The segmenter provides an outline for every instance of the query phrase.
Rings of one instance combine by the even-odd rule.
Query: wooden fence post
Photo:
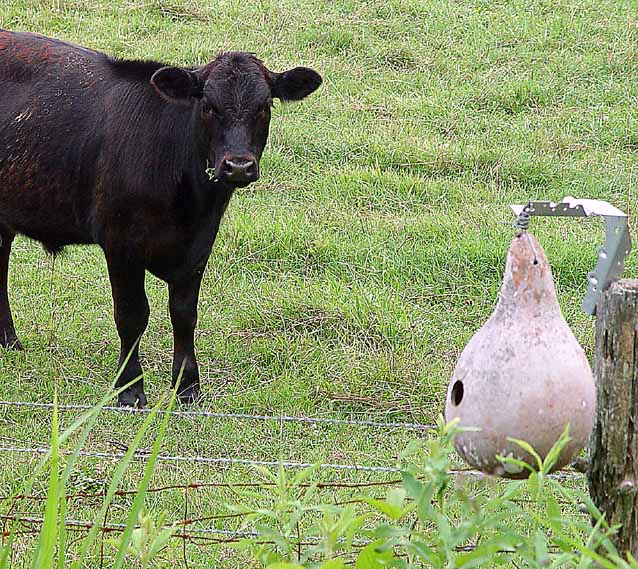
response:
[[[590,494],[597,507],[606,514],[607,521],[611,524],[623,524],[614,542],[622,557],[629,550],[634,556],[638,555],[638,280],[622,280],[612,284],[599,301],[597,308],[594,372],[597,385],[597,414],[590,444],[591,454],[588,473]]]

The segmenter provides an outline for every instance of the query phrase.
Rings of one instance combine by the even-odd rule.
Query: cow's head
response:
[[[301,100],[319,87],[322,81],[321,76],[313,70],[305,67],[298,67],[282,73],[271,72],[253,55],[242,52],[226,52],[204,67],[196,69],[165,67],[155,72],[151,79],[151,83],[161,96],[172,103],[193,105],[209,141],[208,161],[214,168],[215,179],[241,188],[257,180],[259,176],[259,162],[267,140],[273,99],[277,98],[283,101]]]

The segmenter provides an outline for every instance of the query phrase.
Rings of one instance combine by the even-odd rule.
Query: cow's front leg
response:
[[[106,255],[114,303],[114,317],[121,344],[118,367],[120,374],[115,385],[118,389],[136,379],[138,380],[118,395],[118,403],[123,406],[138,407],[143,408],[147,402],[143,387],[142,370],[138,356],[139,341],[147,326],[149,315],[149,307],[144,286],[145,270],[141,263],[134,262],[123,257]]]
[[[197,305],[203,269],[192,274],[190,278],[169,284],[169,307],[174,337],[174,355],[172,371],[173,385],[179,381],[178,395],[183,403],[192,403],[197,399],[200,393],[199,373],[194,351],[194,333],[197,321]]]

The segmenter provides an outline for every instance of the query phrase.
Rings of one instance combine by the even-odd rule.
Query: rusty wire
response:
[[[228,489],[259,488],[276,486],[274,482],[239,482],[235,483],[213,482],[193,482],[185,484],[175,484],[149,488],[145,493],[149,494],[175,490]],[[312,483],[303,483],[296,486],[300,488],[335,489],[356,489],[388,486],[400,484],[403,480],[395,478],[387,481],[353,482],[341,482],[333,481]],[[104,498],[106,492],[79,492],[66,494],[65,499],[69,501],[76,500],[87,500]],[[18,494],[14,496],[0,496],[0,501],[14,500],[23,501],[46,501],[47,495],[27,494]],[[137,494],[138,490],[115,490],[114,497],[133,495]]]

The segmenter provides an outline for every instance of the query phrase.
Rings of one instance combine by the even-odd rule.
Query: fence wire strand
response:
[[[255,460],[231,457],[220,457],[186,456],[161,454],[157,456],[157,461],[196,463],[212,465],[233,465],[281,467],[294,469],[315,468],[327,470],[333,470],[365,472],[401,473],[401,468],[393,467],[377,465],[342,464],[324,463],[310,463],[279,461]],[[50,449],[42,447],[4,447],[0,447],[0,453],[38,454],[43,455],[50,453]],[[79,456],[118,460],[125,457],[125,452],[114,453],[93,451],[79,451]],[[485,477],[485,473],[471,469],[458,468],[449,470],[448,473],[452,475],[463,475]],[[578,479],[584,477],[582,473],[571,471],[552,473],[548,477],[560,479]],[[149,458],[149,453],[134,453],[131,458],[144,460]],[[58,451],[62,454],[70,455],[76,451]]]
[[[222,541],[225,542],[248,538],[257,539],[262,544],[275,542],[267,540],[265,536],[260,532],[248,530],[233,530],[213,528],[190,528],[186,532],[186,527],[193,520],[182,520],[169,524],[162,525],[161,529],[170,529],[174,532],[171,537],[187,540],[206,538],[211,536],[229,538]],[[88,531],[96,526],[102,534],[122,532],[127,528],[127,524],[121,523],[97,524],[91,521],[71,519],[67,518],[64,525],[69,529],[80,531]],[[43,518],[29,516],[7,515],[0,515],[0,520],[24,524],[41,525],[45,522]],[[300,541],[292,536],[288,536],[288,540],[305,546],[316,545],[321,542],[320,538],[309,536]],[[361,538],[354,538],[351,543],[358,547],[363,547],[372,541]],[[5,532],[4,538],[11,532]],[[247,515],[252,512],[247,512],[242,515]],[[23,532],[27,534],[32,532]]]
[[[283,415],[265,415],[242,413],[226,413],[201,410],[183,411],[173,411],[159,410],[158,414],[169,414],[176,417],[191,418],[199,417],[221,419],[246,420],[283,423],[284,422],[368,427],[377,428],[416,430],[428,431],[435,429],[435,425],[410,422],[381,422],[369,420],[342,419],[330,418]],[[0,401],[0,407],[6,407],[40,409],[53,409],[54,405],[50,403],[43,403],[12,401]],[[144,414],[151,413],[151,409],[142,409],[112,406],[104,406],[101,410],[121,414]],[[88,411],[95,408],[89,405],[73,404],[57,405],[59,411]]]
[[[211,489],[231,489],[236,490],[250,488],[260,488],[277,486],[275,482],[193,482],[185,484],[174,484],[148,488],[146,493],[151,494],[171,491]],[[363,482],[343,482],[333,481],[297,484],[299,488],[335,489],[358,489],[391,486],[401,484],[402,480],[398,478],[390,480]],[[64,499],[69,501],[99,499],[105,497],[105,491],[98,492],[81,492],[65,494]],[[0,496],[0,501],[13,500],[36,501],[47,501],[47,495],[27,494],[19,494],[12,496]],[[128,496],[138,494],[138,489],[133,490],[115,490],[114,497]]]
[[[277,544],[258,532],[248,531],[213,529],[192,529],[187,533],[178,529],[178,523],[172,526],[163,526],[162,529],[171,529],[175,530],[171,537],[193,542],[204,541],[213,544],[235,543],[243,539],[249,538],[254,539],[256,544]],[[87,531],[94,527],[94,523],[80,520],[66,519],[64,525],[71,531]],[[322,540],[318,537],[307,536],[303,540],[291,536],[286,539],[293,544],[305,547],[318,545]],[[41,526],[45,521],[41,518],[30,517],[26,518],[17,518],[13,516],[0,516],[3,521],[13,521],[17,523],[33,524]],[[98,525],[98,530],[103,534],[123,532],[127,524]],[[371,539],[360,538],[354,538],[351,542],[352,547],[361,548],[373,543]],[[476,545],[471,544],[457,546],[453,549],[458,552],[471,552],[476,549]],[[13,535],[36,535],[38,530],[15,531]],[[514,553],[514,548],[500,549],[498,553]],[[551,552],[558,552],[557,548],[551,548]],[[2,536],[8,538],[8,534]]]
[[[280,467],[295,469],[301,469],[315,467],[321,469],[326,469],[361,472],[374,472],[399,473],[400,469],[396,467],[373,465],[357,465],[322,463],[310,463],[264,460],[256,460],[228,457],[187,456],[160,454],[156,459],[160,461],[178,463],[182,462],[215,465],[231,465]],[[28,448],[10,447],[0,447],[0,453],[13,453],[46,455],[50,453],[50,449],[39,447]],[[127,453],[121,452],[116,453],[92,451],[79,451],[79,456],[118,460],[125,457]],[[149,453],[134,453],[131,458],[139,460],[149,459]],[[60,454],[71,455],[76,451],[61,451]]]

